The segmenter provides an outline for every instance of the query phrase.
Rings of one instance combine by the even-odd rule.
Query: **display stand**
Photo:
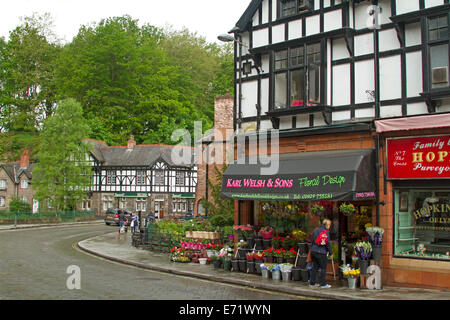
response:
[[[326,273],[332,275],[333,273],[333,279],[336,280],[336,271],[334,265],[334,260],[333,255],[331,255],[332,271],[333,269],[332,273]],[[296,267],[299,256],[299,252],[297,252],[297,254],[295,262],[294,267]]]

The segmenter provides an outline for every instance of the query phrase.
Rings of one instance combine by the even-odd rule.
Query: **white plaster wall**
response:
[[[396,14],[399,15],[419,10],[420,8],[419,4],[419,0],[396,0]]]
[[[350,94],[351,83],[350,82],[350,64],[344,64],[342,65],[338,65],[333,67],[333,73],[332,77],[333,81],[332,96],[332,100],[333,106],[348,105],[351,103]]]
[[[261,82],[261,114],[264,115],[268,111],[269,107],[269,79],[262,79]]]
[[[320,8],[320,0],[314,0],[314,10],[319,10]]]
[[[425,0],[425,8],[426,8],[442,5],[444,4],[444,0]]]
[[[268,0],[264,0],[262,3],[262,22],[263,24],[268,23],[269,19],[269,2]]]
[[[325,126],[327,125],[325,121],[322,113],[314,113],[314,123],[313,121],[314,126]]]
[[[351,116],[351,115],[350,111],[339,111],[335,112],[332,112],[332,121],[338,121],[336,122],[350,120]]]
[[[374,53],[373,38],[373,33],[367,33],[369,34],[364,34],[356,36],[355,35],[354,42],[354,46],[355,56]]]
[[[412,97],[419,96],[421,92],[423,92],[422,68],[422,54],[419,50],[419,52],[412,52],[406,54],[406,69],[407,91],[407,97]]]
[[[324,8],[330,7],[331,5],[331,1],[329,0],[324,0]]]
[[[290,116],[286,116],[288,117],[280,117],[280,122],[279,129],[281,130],[288,129],[292,129],[292,117]]]
[[[380,100],[387,100],[401,98],[401,62],[400,55],[390,57],[380,58]]]
[[[304,128],[309,127],[309,115],[307,114],[298,114],[296,118],[296,127],[299,128]]]
[[[406,24],[405,27],[405,43],[407,47],[409,46],[420,45],[422,41],[421,40],[421,26],[420,22],[416,22],[418,23]]]
[[[437,112],[450,112],[450,99],[445,99],[441,100],[441,106],[438,106],[436,109]],[[450,120],[450,114],[449,116],[449,122]]]
[[[333,61],[342,59],[349,58],[350,56],[346,46],[346,42],[344,38],[340,38],[342,39],[334,39],[332,40],[333,52],[333,58],[332,56]]]
[[[265,28],[264,29],[253,31],[253,47],[259,47],[264,46],[269,44],[268,30],[269,29]]]
[[[380,117],[382,118],[395,117],[402,116],[402,106],[400,105],[393,105],[391,106],[381,106],[380,109]]]
[[[307,36],[320,33],[320,15],[313,15],[315,16],[307,17],[306,20],[306,36]]]
[[[252,19],[252,25],[254,26],[258,26],[259,24],[259,10],[257,10],[254,15]]]
[[[250,45],[250,37],[249,32],[245,32],[243,33],[242,34],[242,38],[241,42],[243,43],[242,50],[242,55],[247,55],[249,53],[248,49]]]
[[[268,130],[273,128],[272,123],[270,120],[264,120],[260,122],[260,131]]]
[[[257,114],[256,106],[257,102],[257,81],[252,81],[250,82],[244,82],[242,85],[242,111],[243,117],[249,117],[256,116]]]
[[[379,7],[381,8],[381,12],[379,15],[379,23],[381,24],[385,24],[393,22],[389,19],[391,16],[391,0],[379,0],[378,3]]]
[[[268,73],[269,73],[270,60],[270,56],[268,54],[266,55],[262,55],[261,60],[261,69],[262,67],[261,73],[265,74]]]
[[[272,21],[276,21],[277,17],[277,1],[272,1]]]
[[[363,61],[355,62],[355,103],[362,103],[373,102],[369,98],[368,93],[367,95],[366,90],[375,90],[374,79],[374,61],[372,60]]]
[[[374,118],[375,116],[375,111],[374,107],[372,108],[356,109],[355,112],[355,118]]]
[[[379,48],[380,52],[392,50],[400,48],[400,44],[398,40],[397,33],[394,29],[385,29],[387,30],[380,31],[379,34]]]
[[[425,102],[421,102],[417,103],[412,103],[407,105],[407,115],[413,115],[424,114],[428,113],[428,111],[427,106]]]
[[[302,20],[297,20],[289,22],[289,26],[288,35],[289,40],[300,38],[302,37]]]
[[[324,32],[342,28],[342,15],[341,10],[334,10],[336,11],[331,11],[324,14]]]
[[[355,29],[358,29],[356,30],[367,28],[367,22],[368,18],[367,9],[369,5],[369,3],[365,2],[361,2],[363,3],[356,4],[355,7],[353,14],[354,14],[355,25]],[[350,18],[350,20],[354,20],[351,17]]]
[[[272,27],[272,43],[277,43],[286,41],[285,40],[285,24],[281,24]]]

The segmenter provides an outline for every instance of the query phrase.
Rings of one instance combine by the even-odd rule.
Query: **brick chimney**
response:
[[[30,160],[29,151],[25,149],[26,150],[23,150],[21,155],[20,158],[20,168],[22,169],[26,169],[29,165]]]
[[[130,137],[128,141],[128,149],[134,149],[135,145],[136,147],[136,141],[135,143],[134,136],[132,135],[130,135]]]

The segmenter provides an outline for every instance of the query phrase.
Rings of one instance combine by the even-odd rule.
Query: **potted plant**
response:
[[[264,262],[272,263],[273,261],[273,249],[274,248],[270,247],[269,248],[263,251],[263,258]]]
[[[366,230],[369,236],[369,241],[371,242],[372,248],[372,255],[374,260],[380,261],[381,259],[382,238],[382,237],[384,233],[384,229],[379,227],[374,226],[376,227],[367,227]]]
[[[366,241],[360,241],[355,244],[355,252],[358,258],[358,261],[361,275],[362,274],[366,274],[366,272],[371,255],[372,251],[372,247],[370,243]]]
[[[255,253],[253,254],[254,260],[256,273],[261,274],[261,268],[260,266],[263,262],[263,253]]]
[[[293,237],[289,236],[288,236],[283,239],[282,244],[283,249],[288,250],[294,246],[295,241]]]
[[[284,240],[284,238],[277,236],[272,238],[272,246],[274,249],[278,249],[281,248],[283,240]]]
[[[310,208],[310,212],[315,215],[319,215],[325,211],[325,207],[319,203],[314,203]]]
[[[285,250],[284,257],[287,263],[294,264],[296,259],[297,253],[294,249],[294,248],[289,249],[291,250],[286,251]]]
[[[351,204],[342,203],[339,207],[339,211],[342,213],[346,216],[347,216],[355,212],[356,210],[355,206],[354,205],[350,203]]]
[[[241,240],[241,241],[236,243],[238,256],[241,259],[246,259],[246,254],[247,242]]]
[[[351,268],[349,265],[344,265],[340,267],[342,269],[343,275],[346,279],[347,278],[348,283],[348,287],[351,289],[356,289],[357,285],[357,281],[360,275],[360,270]]]
[[[292,235],[294,238],[298,243],[298,250],[300,255],[307,254],[307,250],[308,248],[306,240],[307,236],[307,235],[304,231],[297,229],[292,232]]]
[[[253,236],[253,230],[252,226],[248,225],[235,225],[233,228],[233,229],[237,234],[240,240],[245,240],[251,236],[252,234]]]
[[[210,257],[210,258],[213,264],[215,269],[217,269],[221,267],[222,263],[222,258],[218,256],[214,256]]]
[[[259,233],[261,236],[263,240],[263,248],[266,249],[270,247],[271,245],[271,241],[273,234],[274,230],[273,228],[269,226],[266,226],[261,229],[260,229]]]
[[[279,263],[279,264],[284,262],[284,257],[286,250],[285,250],[281,248],[280,249],[276,249],[273,251],[273,255],[275,259],[276,262]]]

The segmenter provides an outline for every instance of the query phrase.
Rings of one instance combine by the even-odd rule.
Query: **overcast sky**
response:
[[[133,19],[138,19],[140,25],[147,23],[159,27],[172,26],[176,31],[184,27],[206,38],[207,42],[216,42],[219,34],[226,33],[231,30],[244,12],[251,0],[124,0],[7,0],[2,2],[2,7],[0,11],[0,37],[8,38],[9,32],[22,23],[19,17],[30,16],[35,12],[40,14],[50,13],[54,21],[54,31],[58,37],[69,42],[78,32],[80,26],[99,21],[104,18],[129,14]]]

